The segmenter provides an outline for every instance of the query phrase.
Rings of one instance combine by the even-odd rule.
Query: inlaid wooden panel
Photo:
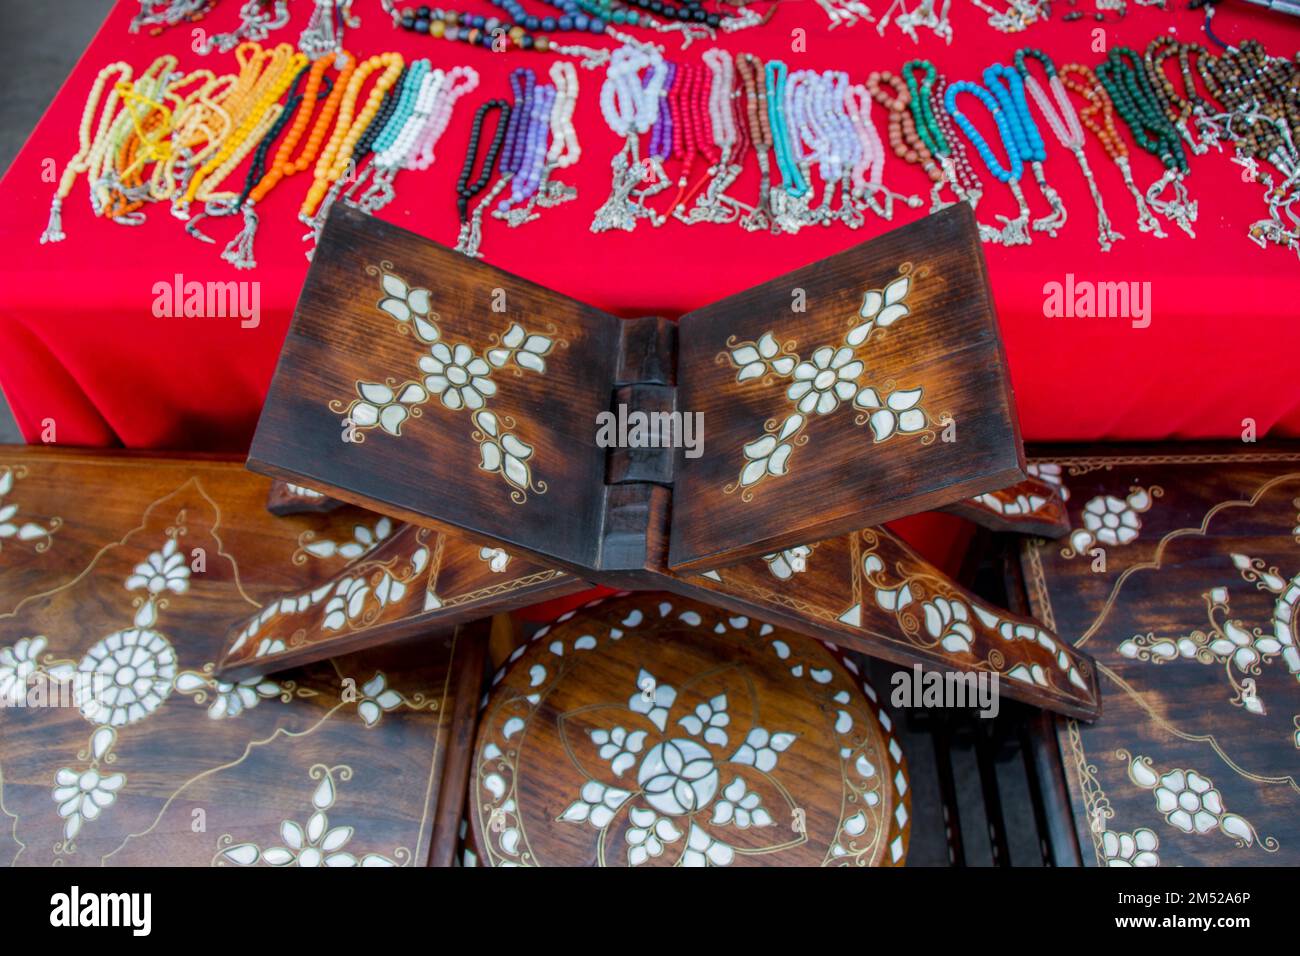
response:
[[[1083,856],[1088,865],[1296,865],[1300,860],[1300,655],[1297,650],[1300,597],[1300,445],[1215,447],[1165,445],[1147,449],[1045,449],[1038,461],[1061,481],[1073,530],[1064,541],[1026,543],[1022,559],[1027,590],[1035,614],[1094,657],[1107,700],[1105,716],[1092,726],[1059,720],[1059,737]]]
[[[476,742],[470,804],[472,860],[488,865],[579,866],[901,865],[909,833],[909,785],[890,721],[853,665],[815,641],[693,601],[642,592],[568,614],[520,648],[494,679]]]
[[[465,539],[361,511],[370,524],[386,529],[386,536],[328,578],[284,594],[231,627],[217,671],[225,679],[242,679],[250,674],[274,672],[366,648],[416,640],[435,630],[585,589],[589,585],[563,572],[543,567],[498,548],[473,544]],[[333,541],[306,537],[296,555],[311,554],[313,549],[332,550]],[[367,523],[357,525],[355,534],[364,535]]]
[[[678,409],[703,414],[707,453],[694,459],[677,453],[669,563],[676,570],[700,570],[841,534],[1008,486],[1024,477],[1014,405],[973,213],[963,203],[683,317],[679,330]]]
[[[376,529],[380,517],[353,509],[278,519],[265,509],[270,482],[231,462],[8,447],[0,454],[0,693],[0,863],[24,865],[418,865],[451,861],[467,766],[455,726],[472,723],[482,675],[483,638],[466,629],[431,633],[416,652],[386,649],[335,658],[307,668],[232,682],[217,679],[213,671],[228,627],[286,591],[325,581],[347,561],[338,542],[357,543],[356,528]],[[305,551],[304,540],[337,543],[330,553]]]
[[[1069,646],[1037,620],[1016,615],[988,603],[952,581],[885,528],[876,528],[802,547],[792,548],[701,575],[682,575],[672,579],[671,588],[741,612],[759,615],[815,637],[903,665],[918,663],[939,669],[998,673],[1000,695],[1091,721],[1102,710],[1095,671],[1087,655]]]
[[[597,564],[606,451],[595,445],[596,413],[608,410],[618,353],[620,320],[340,204],[330,215],[309,272],[249,454],[250,467],[402,519],[416,519],[429,526],[463,528],[482,543],[497,543],[570,567]]]

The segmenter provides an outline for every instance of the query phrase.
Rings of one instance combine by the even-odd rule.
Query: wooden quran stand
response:
[[[250,452],[249,467],[296,486],[274,490],[272,507],[293,509],[288,494],[317,509],[332,499],[365,507],[405,523],[327,586],[291,595],[232,630],[219,670],[227,677],[277,670],[598,585],[672,591],[898,663],[998,673],[1007,696],[1088,720],[1101,712],[1092,662],[1036,622],[987,604],[950,580],[882,526],[885,522],[924,510],[949,509],[996,529],[1063,535],[1063,509],[1051,486],[1026,475],[1011,389],[973,216],[960,205],[682,317],[621,320],[348,208],[336,208],[328,221],[295,314]]]

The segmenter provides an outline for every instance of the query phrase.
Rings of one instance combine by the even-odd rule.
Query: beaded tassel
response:
[[[611,160],[612,173],[611,194],[597,210],[590,228],[597,233],[613,229],[631,231],[647,211],[632,199],[633,191],[642,180],[645,169],[639,155],[638,137],[653,127],[661,111],[660,99],[664,92],[669,73],[668,66],[657,52],[625,45],[612,52],[600,94],[601,113],[612,131],[625,140],[625,145]],[[648,68],[644,84],[639,72]],[[657,175],[663,176],[661,166]]]
[[[1009,186],[1016,201],[1019,215],[1014,219],[1001,215],[994,217],[1004,222],[1001,229],[981,223],[979,228],[982,240],[1009,245],[1028,244],[1032,241],[1029,229],[1029,208],[1019,183],[1023,170],[1023,160],[1011,118],[1006,115],[996,96],[978,85],[967,81],[959,81],[948,85],[944,97],[945,108],[976,149],[992,174]],[[988,144],[970,121],[956,106],[956,97],[963,92],[973,95],[990,111],[997,125],[1000,137],[1008,154],[1008,167],[1001,166]]]
[[[1115,47],[1110,50],[1106,61],[1097,68],[1097,76],[1109,94],[1116,110],[1129,126],[1138,145],[1159,158],[1166,167],[1166,173],[1147,190],[1145,197],[1146,205],[1172,221],[1190,235],[1195,236],[1191,226],[1197,215],[1197,204],[1189,200],[1182,178],[1188,169],[1187,160],[1178,134],[1161,109],[1140,59],[1132,49]],[[1173,198],[1162,199],[1165,189],[1173,187]]]
[[[273,8],[268,12],[266,0],[246,0],[240,11],[240,25],[232,32],[214,35],[197,51],[205,55],[215,51],[227,53],[244,41],[264,41],[271,32],[285,27],[289,23],[288,0],[275,0]]]
[[[1164,238],[1165,234],[1157,221],[1146,206],[1145,199],[1134,183],[1126,145],[1115,127],[1113,103],[1100,80],[1089,67],[1079,64],[1067,64],[1058,72],[1063,86],[1084,96],[1089,102],[1078,115],[1082,124],[1092,131],[1119,170],[1127,188],[1135,201],[1138,213],[1137,222],[1140,232],[1150,232],[1156,238]]]
[[[740,211],[735,200],[724,193],[740,174],[742,168],[733,161],[738,135],[731,99],[731,90],[735,73],[734,62],[727,51],[715,48],[705,52],[701,58],[711,74],[707,97],[708,123],[715,152],[707,174],[707,185],[696,194],[695,204],[685,215],[681,211],[681,205],[673,214],[687,224],[703,222],[728,223],[738,218]]]
[[[806,171],[799,162],[799,146],[790,129],[792,103],[788,81],[788,67],[781,60],[769,60],[766,65],[767,82],[766,86],[767,104],[778,170],[781,176],[781,188],[771,190],[772,233],[786,232],[794,234],[807,222],[807,207],[812,192],[806,178]]]
[[[648,219],[652,226],[662,226],[668,217],[656,213],[647,203],[648,199],[670,187],[671,181],[664,167],[674,151],[674,137],[681,135],[681,124],[685,122],[679,108],[675,111],[671,104],[670,96],[679,80],[678,65],[664,61],[661,71],[654,65],[641,82],[644,98],[651,84],[657,82],[657,77],[662,75],[662,88],[655,111],[655,120],[649,129],[650,139],[646,156],[641,160],[638,181],[645,184],[639,189],[632,189],[629,198],[633,224],[640,218]],[[633,142],[634,152],[640,148],[638,142]],[[647,111],[653,104],[646,103]]]
[[[1045,146],[1029,112],[1022,78],[1016,71],[1004,65],[996,64],[985,70],[983,76],[986,86],[994,93],[1007,117],[1016,143],[1023,160],[1027,162],[1043,196],[1048,203],[1051,213],[1033,221],[1032,228],[1037,231],[1044,231],[1054,238],[1067,219],[1067,214],[1059,194],[1047,182],[1042,168],[1046,155]]]
[[[487,187],[493,176],[513,111],[509,103],[501,99],[491,99],[480,105],[473,119],[469,146],[457,185],[457,205],[461,226],[454,250],[473,258],[480,258],[482,213],[509,184],[512,173],[504,172],[497,182],[471,213],[469,206],[472,199]],[[472,183],[469,179],[478,153],[484,119],[491,110],[498,110],[500,115],[493,137],[485,153],[479,176]]]
[[[581,151],[573,118],[579,91],[578,77],[574,65],[561,59],[550,66],[550,77],[556,91],[555,100],[549,119],[551,139],[540,184],[534,198],[537,206],[554,207],[577,197],[577,189],[572,186],[551,178],[554,171],[572,166],[580,159]]]
[[[315,5],[307,26],[300,36],[298,48],[314,61],[331,53],[342,53],[343,31],[345,27],[355,28],[360,26],[360,20],[351,16],[352,0],[315,0]]]
[[[771,186],[770,152],[772,148],[772,136],[766,104],[765,68],[762,60],[751,54],[741,54],[735,64],[740,75],[745,97],[745,118],[760,175],[760,184],[757,202],[750,212],[741,219],[740,226],[747,231],[764,231],[772,228],[772,214],[770,202]]]
[[[1025,88],[1036,103],[1059,142],[1071,151],[1087,183],[1098,217],[1098,241],[1102,252],[1109,251],[1114,241],[1124,238],[1111,227],[1098,187],[1084,152],[1084,132],[1078,116],[1050,57],[1044,51],[1027,48],[1016,52],[1015,59],[1017,72],[1022,76]],[[1036,77],[1029,71],[1028,58],[1037,59],[1045,68],[1055,102],[1055,107]]]
[[[40,244],[61,242],[66,238],[62,221],[63,202],[71,192],[78,175],[89,171],[96,155],[103,147],[103,141],[116,115],[118,96],[117,87],[119,82],[131,82],[132,68],[124,62],[114,62],[100,71],[89,93],[83,112],[79,129],[79,149],[65,167],[52,201],[48,223],[40,238]],[[99,122],[92,136],[92,125],[96,111],[99,111]],[[100,111],[100,100],[104,105]]]

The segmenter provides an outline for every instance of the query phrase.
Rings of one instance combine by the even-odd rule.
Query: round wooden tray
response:
[[[494,680],[475,742],[466,861],[488,865],[899,865],[905,860],[909,820],[908,786],[902,753],[871,690],[850,662],[825,645],[758,621],[673,596],[645,593],[604,601],[565,616],[518,649]]]

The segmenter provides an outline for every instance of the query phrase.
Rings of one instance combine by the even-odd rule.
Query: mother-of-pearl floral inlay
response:
[[[339,795],[335,775],[342,781],[351,780],[352,770],[346,766],[329,767],[318,763],[310,768],[309,775],[319,782],[313,791],[311,800],[312,808],[305,825],[293,820],[284,820],[280,827],[281,845],[264,848],[255,842],[236,843],[227,835],[219,840],[220,849],[213,863],[252,866],[260,863],[278,867],[393,867],[399,865],[393,858],[376,853],[368,853],[359,857],[349,848],[356,831],[352,826],[331,824],[328,815]]]
[[[429,288],[414,287],[393,272],[391,262],[377,267],[367,267],[367,273],[378,277],[383,295],[376,308],[395,319],[401,333],[411,335],[429,349],[417,362],[422,377],[404,380],[356,381],[356,397],[347,404],[335,399],[329,403],[330,410],[343,413],[349,441],[363,441],[367,432],[375,429],[398,438],[407,419],[420,416],[423,407],[435,399],[447,410],[469,412],[474,426],[471,436],[479,447],[481,471],[500,475],[511,489],[510,500],[523,504],[529,492],[545,493],[546,483],[532,478],[533,447],[514,433],[515,419],[487,409],[498,388],[494,375],[505,372],[545,374],[545,359],[556,345],[568,344],[554,337],[553,327],[544,334],[530,331],[514,322],[504,332],[491,335],[487,347],[445,341]]]
[[[803,783],[786,768],[784,756],[800,748],[800,735],[759,720],[757,700],[732,701],[725,691],[710,696],[695,677],[680,685],[660,679],[648,661],[627,684],[627,697],[616,703],[559,714],[558,724],[578,721],[593,748],[593,756],[573,763],[582,775],[554,822],[592,835],[604,864],[642,865],[661,858],[680,866],[727,866],[743,854],[779,852],[811,839],[795,827],[797,794]],[[882,852],[895,864],[905,853],[906,808],[897,800],[892,819],[901,831],[882,849],[890,819],[881,819],[886,787],[892,785],[899,799],[907,790],[900,749],[891,736],[874,736],[867,700],[875,701],[874,691],[864,683],[865,698],[854,693],[848,674],[801,659],[770,625],[719,613],[714,621],[665,599],[651,609],[633,608],[612,626],[570,631],[567,637],[542,627],[530,644],[517,648],[507,666],[537,644],[545,648],[528,666],[526,696],[506,701],[486,719],[487,742],[480,747],[476,782],[488,862],[502,866],[535,865],[518,802],[517,762],[536,709],[562,677],[604,642],[619,642],[653,615],[718,635],[757,640],[824,705],[829,721],[827,733],[837,742],[843,774],[843,811],[827,848],[825,863],[852,863]],[[890,731],[887,714],[878,712],[879,730]],[[504,679],[505,667],[494,676],[494,685]],[[767,799],[758,791],[773,783]],[[890,779],[888,763],[898,764]],[[622,844],[612,851],[617,832]]]
[[[1113,495],[1098,495],[1089,500],[1082,509],[1080,516],[1083,526],[1071,532],[1069,537],[1070,545],[1061,551],[1064,557],[1087,555],[1097,544],[1107,548],[1128,545],[1137,539],[1142,527],[1140,515],[1149,510],[1154,499],[1162,495],[1164,490],[1154,486],[1150,489],[1134,486],[1124,499]]]
[[[26,469],[22,466],[14,467],[0,467],[0,551],[8,540],[29,544],[34,542],[34,550],[42,552],[48,549],[52,541],[52,536],[62,525],[62,519],[57,517],[42,522],[22,517],[19,504],[9,499],[17,479],[25,475]]]
[[[1300,573],[1286,580],[1275,567],[1267,567],[1264,562],[1236,552],[1230,559],[1245,580],[1260,589],[1277,595],[1270,629],[1247,625],[1241,620],[1230,617],[1228,587],[1214,587],[1204,594],[1209,630],[1196,629],[1175,638],[1140,633],[1121,642],[1116,650],[1126,658],[1160,664],[1181,660],[1222,665],[1234,693],[1230,702],[1257,716],[1265,713],[1265,704],[1258,692],[1255,679],[1262,674],[1262,666],[1280,656],[1291,675],[1300,681],[1300,650],[1297,646],[1297,623],[1300,618]]]
[[[885,395],[884,388],[863,382],[866,365],[859,353],[876,331],[886,329],[910,313],[907,298],[914,280],[921,275],[905,263],[899,270],[901,275],[881,289],[869,289],[841,344],[821,346],[804,359],[795,352],[794,342],[779,343],[771,330],[763,333],[756,341],[728,342],[727,356],[737,372],[736,383],[758,382],[765,385],[778,378],[790,381],[783,394],[793,409],[765,424],[765,433],[742,447],[743,461],[737,481],[724,487],[727,494],[740,490],[743,501],[752,500],[753,488],[766,479],[787,475],[794,448],[808,443],[805,429],[814,417],[831,415],[843,405],[854,409],[856,424],[869,424],[876,444],[900,434],[923,434],[922,442],[933,441],[929,415],[921,406],[923,387],[894,387]]]
[[[1116,755],[1129,762],[1128,777],[1136,785],[1153,793],[1157,810],[1169,825],[1185,833],[1205,835],[1217,831],[1233,839],[1241,847],[1257,845],[1270,852],[1277,850],[1277,841],[1270,837],[1261,840],[1250,822],[1239,814],[1228,812],[1223,803],[1220,793],[1209,778],[1193,769],[1174,768],[1162,774],[1154,767],[1150,758],[1142,755],[1131,755],[1121,749]]]

